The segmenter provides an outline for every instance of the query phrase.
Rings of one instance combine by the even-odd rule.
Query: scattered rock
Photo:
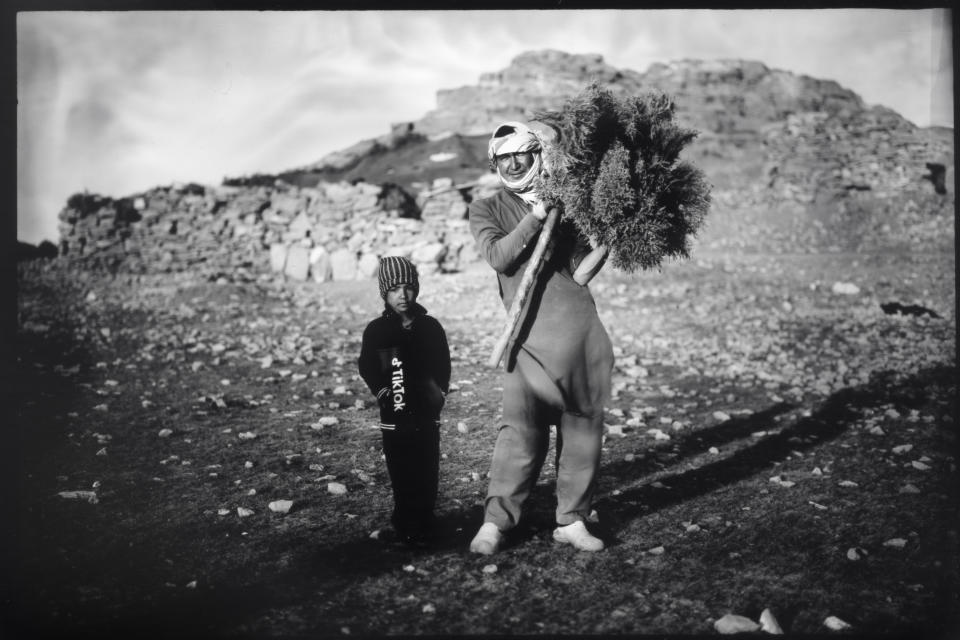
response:
[[[761,630],[769,633],[778,635],[783,634],[783,631],[770,609],[764,609],[760,617],[760,624]]]
[[[770,482],[778,485],[784,487],[788,488],[794,486],[795,482],[783,479],[780,475],[774,476],[770,478]]]
[[[862,558],[867,555],[866,551],[864,549],[857,547],[852,547],[848,549],[846,554],[847,558],[852,561],[858,561]]]
[[[623,425],[605,425],[607,435],[612,436],[624,437]]]
[[[856,285],[852,283],[842,282],[835,282],[832,287],[832,292],[836,294],[845,295],[855,295],[860,293],[860,288]]]
[[[714,622],[714,627],[717,632],[721,634],[752,633],[761,629],[761,625],[746,617],[734,614],[727,614]]]
[[[334,416],[325,416],[320,418],[319,418],[317,422],[311,425],[311,428],[315,430],[320,430],[324,428],[329,426],[333,426],[339,424],[339,419]]]
[[[92,504],[96,504],[100,501],[95,491],[86,491],[80,490],[78,491],[63,491],[56,494],[60,497],[65,499],[80,500],[84,500]]]
[[[277,500],[269,503],[268,507],[271,511],[284,514],[289,512],[293,505],[293,501],[289,500]]]
[[[830,629],[835,631],[839,631],[851,628],[851,625],[839,618],[834,616],[828,616],[824,621],[824,625]]]

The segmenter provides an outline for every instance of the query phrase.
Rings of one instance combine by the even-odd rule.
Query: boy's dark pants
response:
[[[428,533],[433,523],[433,514],[438,491],[439,457],[439,425],[433,422],[425,422],[415,426],[399,426],[393,430],[382,429],[383,449],[392,486],[394,499],[394,507],[391,522],[400,536],[421,536]]]

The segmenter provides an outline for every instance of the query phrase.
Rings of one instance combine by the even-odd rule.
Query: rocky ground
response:
[[[185,274],[100,276],[60,270],[47,261],[20,266],[15,372],[10,387],[17,413],[4,465],[9,493],[2,615],[4,637],[191,637],[270,638],[400,634],[711,634],[756,624],[765,611],[789,634],[854,633],[946,637],[958,627],[955,263],[953,251],[738,255],[705,249],[649,274],[602,273],[591,286],[616,350],[615,392],[609,407],[595,530],[608,544],[600,554],[582,554],[551,542],[554,468],[548,461],[522,526],[499,555],[487,558],[466,552],[478,524],[499,407],[500,373],[484,366],[503,319],[491,272],[478,265],[456,274],[424,276],[420,301],[445,325],[452,346],[454,374],[442,435],[440,516],[443,534],[436,549],[414,552],[394,544],[387,524],[391,496],[371,399],[355,371],[361,329],[380,307],[374,282],[199,282]]]

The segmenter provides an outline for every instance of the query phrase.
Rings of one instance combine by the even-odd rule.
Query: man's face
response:
[[[495,160],[500,173],[506,178],[512,180],[516,180],[523,177],[530,169],[534,162],[534,152],[528,151],[523,152],[507,153],[495,155]]]
[[[401,283],[386,291],[386,303],[393,311],[400,315],[407,315],[411,305],[415,302],[417,295],[416,291],[411,284]]]

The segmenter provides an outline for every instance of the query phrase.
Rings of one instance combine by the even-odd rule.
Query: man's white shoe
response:
[[[569,544],[580,550],[593,552],[602,550],[605,544],[598,538],[589,533],[582,521],[577,521],[569,525],[558,527],[554,530],[553,537],[558,542]]]
[[[470,547],[471,552],[487,555],[492,555],[498,550],[502,539],[502,534],[495,524],[486,521],[481,527],[471,542]]]

